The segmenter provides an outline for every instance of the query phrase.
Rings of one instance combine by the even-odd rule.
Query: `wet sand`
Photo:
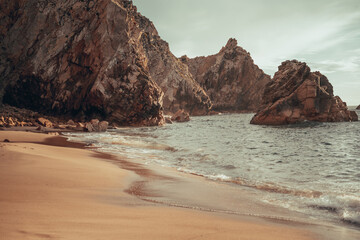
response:
[[[60,137],[49,138],[49,135],[23,132],[0,131],[0,235],[3,240],[30,239],[184,239],[289,239],[299,240],[312,239],[321,239],[320,236],[309,230],[309,227],[285,221],[270,221],[265,219],[252,217],[242,217],[221,213],[215,213],[184,208],[171,207],[139,199],[134,195],[142,195],[139,191],[143,190],[141,183],[145,181],[159,180],[159,176],[135,163],[129,163],[118,158],[75,147],[79,147],[65,141]],[[142,194],[148,196],[154,196],[161,195],[161,188],[155,190]],[[2,142],[7,138],[11,142]],[[198,190],[194,187],[193,192]]]

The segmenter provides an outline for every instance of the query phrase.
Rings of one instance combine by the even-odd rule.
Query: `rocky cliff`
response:
[[[181,108],[185,109],[194,114],[205,114],[211,106],[209,98],[199,85],[195,82],[184,65],[172,55],[166,42],[161,39],[152,23],[138,12],[132,2],[124,0],[82,1],[71,0],[59,1],[51,0],[47,1],[21,0],[10,1],[0,0],[1,11],[0,17],[0,96],[6,104],[26,108],[53,115],[68,115],[76,119],[83,120],[94,118],[105,119],[123,125],[155,125],[163,123],[162,108],[164,94],[164,106],[167,112],[174,112]]]
[[[263,97],[263,104],[260,111],[255,115],[251,121],[252,124],[259,124],[274,125],[287,124],[301,122],[306,120],[311,121],[329,122],[350,121],[357,121],[357,117],[356,113],[348,110],[346,104],[337,96],[333,96],[333,88],[327,78],[319,72],[311,72],[309,67],[304,63],[295,60],[291,61],[286,61],[282,63],[271,82],[266,85]]]
[[[193,115],[204,115],[210,110],[211,106],[210,98],[195,80],[188,70],[187,66],[184,64],[171,53],[168,43],[161,39],[156,29],[150,20],[138,13],[135,6],[129,5],[128,10],[130,18],[129,20],[132,24],[132,29],[131,34],[134,39],[138,39],[140,44],[139,50],[146,59],[149,71],[152,78],[158,85],[164,93],[163,105],[164,111],[168,114],[177,112],[180,109],[184,109]]]
[[[18,0],[10,1],[0,0],[1,8],[0,23],[0,78],[3,102],[12,105],[36,110],[41,112],[62,115],[66,114],[80,118],[104,118],[123,125],[155,125],[163,123],[162,108],[162,92],[150,76],[145,58],[140,50],[140,41],[134,38],[132,32],[134,27],[129,18],[128,1],[113,0],[95,1],[79,1],[75,0],[57,1]]]
[[[257,111],[262,101],[262,94],[266,84],[270,81],[270,76],[266,75],[253,61],[249,53],[237,45],[236,39],[229,39],[226,45],[217,54],[205,57],[198,57],[190,59],[185,56],[179,58],[188,66],[191,73],[199,84],[203,87],[213,103],[213,110],[220,111]]]

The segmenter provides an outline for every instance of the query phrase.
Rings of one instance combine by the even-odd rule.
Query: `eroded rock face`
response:
[[[304,63],[294,60],[292,61],[284,61],[275,74],[273,80],[266,85],[263,97],[263,104],[261,109],[251,120],[251,124],[277,125],[301,122],[306,120],[311,121],[329,122],[350,121],[357,121],[357,114],[348,110],[346,104],[337,96],[333,96],[333,88],[326,77],[319,72],[311,72],[309,67]]]
[[[166,114],[176,113],[180,109],[184,109],[192,115],[203,115],[208,113],[212,105],[210,99],[203,89],[194,79],[189,71],[187,66],[174,56],[170,51],[168,43],[161,39],[156,29],[151,21],[136,11],[136,7],[132,6],[129,6],[128,10],[130,18],[129,22],[132,24],[131,30],[132,38],[134,39],[138,39],[141,47],[139,49],[146,60],[150,74],[152,78],[164,92],[163,107]]]
[[[213,103],[213,110],[218,111],[256,111],[261,104],[262,98],[262,94],[266,84],[270,81],[270,76],[265,74],[253,61],[249,53],[237,45],[236,39],[230,39],[226,45],[217,54],[205,57],[197,57],[191,60],[185,56],[180,58],[184,63],[188,65],[190,71],[198,83],[203,87]]]
[[[121,0],[85,1],[70,0],[58,1],[18,0],[12,1],[0,0],[0,96],[4,102],[14,106],[26,108],[53,115],[66,115],[73,116],[75,120],[89,120],[93,118],[105,119],[123,125],[157,125],[163,123],[162,106],[162,91],[152,79],[147,66],[148,61],[142,50],[142,39],[137,39],[138,34],[133,33],[142,31],[138,25],[132,21],[133,15],[133,5],[128,1]]]

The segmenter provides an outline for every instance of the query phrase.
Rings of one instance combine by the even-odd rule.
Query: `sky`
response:
[[[319,71],[327,77],[334,87],[334,93],[339,96],[350,106],[360,105],[360,0],[220,0],[133,0],[140,13],[150,19],[154,24],[162,38],[169,43],[170,49],[174,55],[178,57],[185,55],[190,57],[205,56],[215,54],[226,44],[228,39],[232,37],[238,39],[238,44],[250,53],[255,63],[268,74],[273,75],[282,61],[295,59],[306,62],[310,67],[312,71]]]

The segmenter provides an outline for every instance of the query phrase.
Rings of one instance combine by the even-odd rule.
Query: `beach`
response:
[[[3,239],[155,239],[297,239],[301,240],[310,239],[320,239],[318,235],[301,225],[283,222],[273,222],[259,218],[249,217],[239,217],[226,214],[208,212],[165,206],[143,201],[126,192],[132,184],[141,178],[137,173],[125,170],[100,157],[92,151],[78,148],[57,146],[48,145],[49,135],[23,132],[0,131],[0,138],[0,193],[0,234]],[[11,142],[2,142],[7,139]]]

